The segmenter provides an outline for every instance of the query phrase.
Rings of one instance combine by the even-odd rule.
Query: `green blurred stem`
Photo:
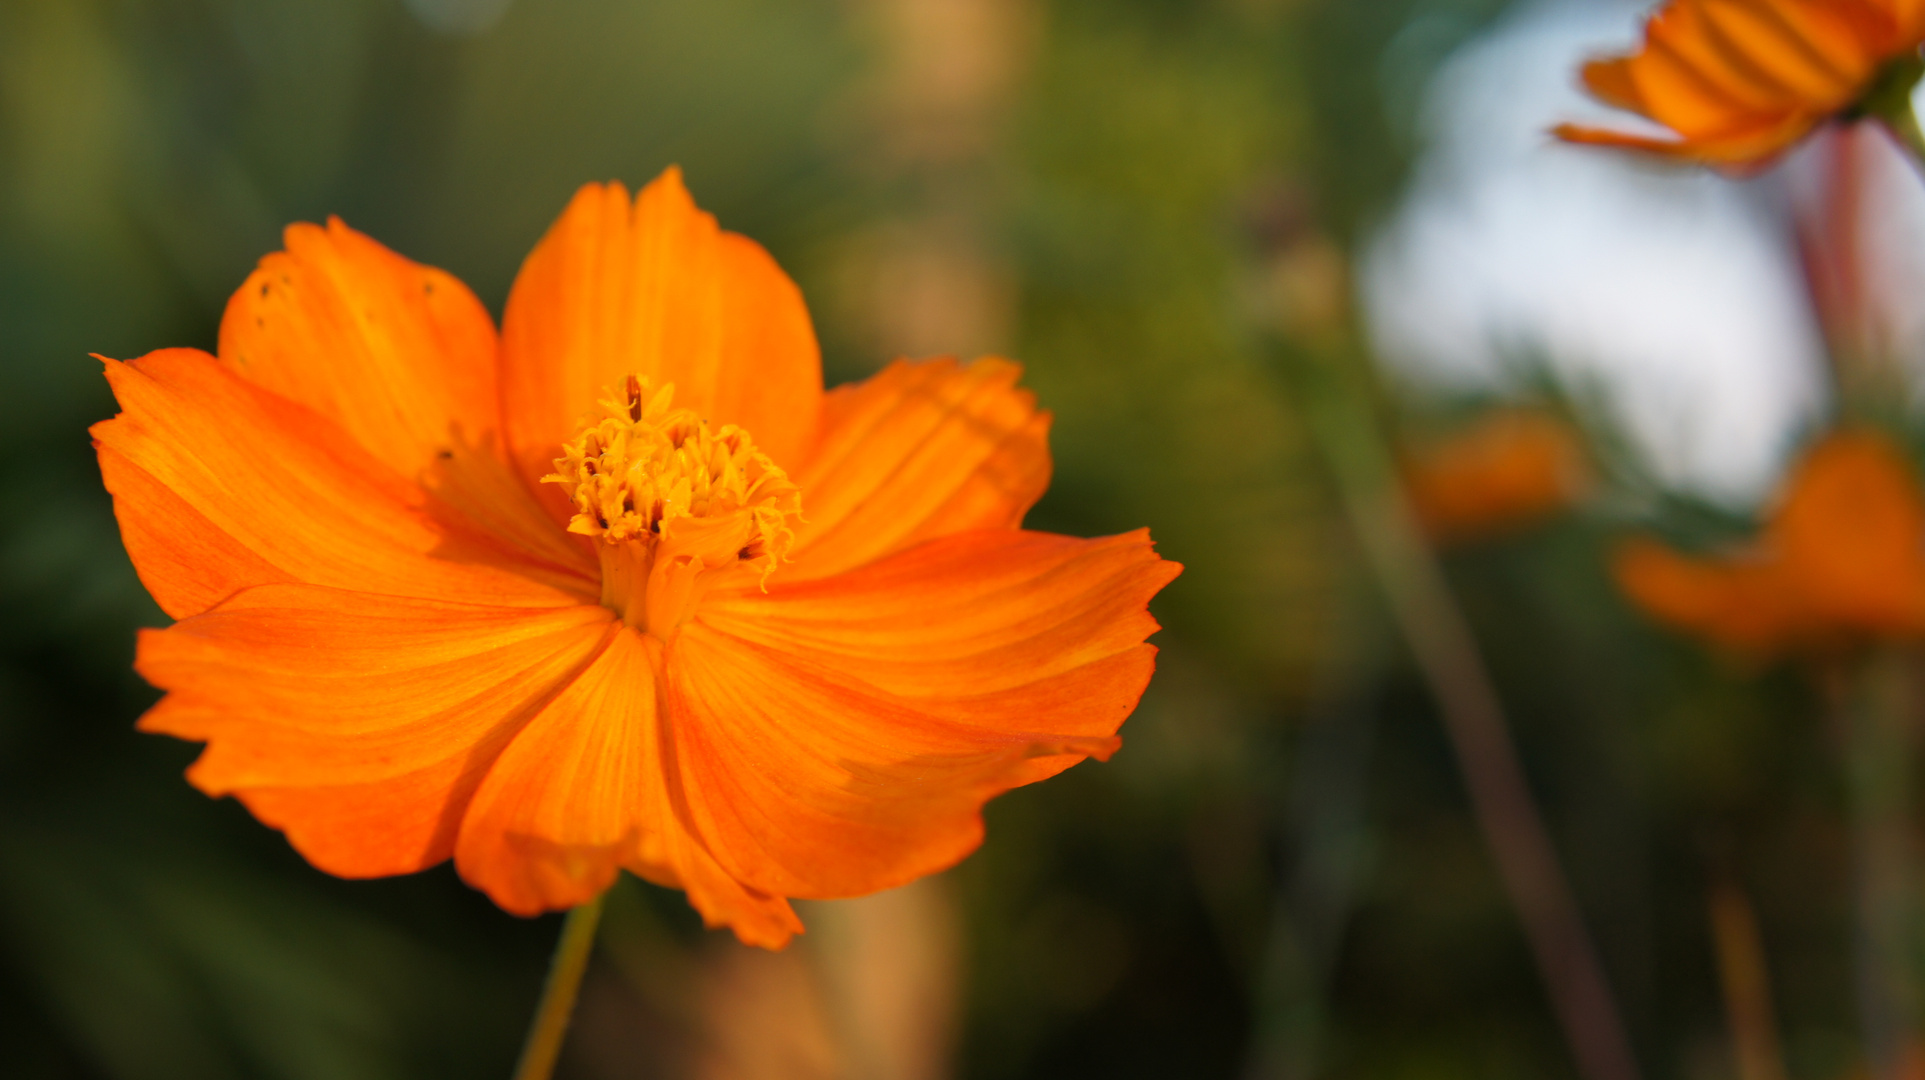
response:
[[[1755,914],[1749,901],[1734,880],[1715,884],[1708,897],[1710,920],[1738,1080],[1787,1080],[1772,1004],[1766,956]]]
[[[1610,990],[1544,824],[1527,787],[1497,694],[1468,627],[1408,506],[1385,437],[1358,374],[1336,359],[1308,363],[1307,407],[1312,432],[1333,471],[1344,507],[1394,617],[1435,697],[1467,787],[1478,822],[1526,934],[1559,1021],[1584,1080],[1637,1080],[1638,1070]]]
[[[1882,123],[1904,150],[1911,161],[1921,172],[1925,172],[1925,131],[1921,131],[1919,120],[1908,99],[1902,109],[1895,115],[1880,117]]]
[[[1915,167],[1925,174],[1925,138],[1912,102],[1912,92],[1925,72],[1925,63],[1915,54],[1893,62],[1876,78],[1860,106],[1863,114],[1877,119],[1905,151]]]
[[[605,898],[604,894],[569,911],[533,1021],[514,1075],[514,1080],[548,1080],[557,1061],[577,998],[581,981],[589,960]]]
[[[1879,1080],[1894,1080],[1902,1076],[1907,1042],[1919,1000],[1914,975],[1912,855],[1908,828],[1912,742],[1908,713],[1908,674],[1903,656],[1889,648],[1866,659],[1843,692],[1846,768],[1853,831],[1856,923],[1855,952],[1861,1022],[1872,1075]]]

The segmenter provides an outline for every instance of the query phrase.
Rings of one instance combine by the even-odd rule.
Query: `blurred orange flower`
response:
[[[1583,66],[1583,82],[1605,103],[1646,116],[1676,133],[1673,139],[1565,124],[1555,133],[1568,141],[1633,148],[1732,169],[1764,164],[1822,123],[1862,102],[1889,63],[1915,57],[1925,37],[1925,3],[1920,0],[1669,0],[1647,21],[1642,47],[1632,54],[1595,60]]]
[[[980,844],[985,799],[1111,752],[1154,667],[1146,602],[1181,569],[1155,556],[1145,531],[1093,541],[1021,530],[1019,522],[1049,481],[1048,422],[1006,361],[897,363],[866,382],[823,393],[816,340],[799,291],[758,244],[717,228],[670,170],[632,199],[618,184],[585,186],[521,268],[498,338],[489,314],[456,278],[402,258],[340,223],[294,226],[227,305],[217,356],[179,348],[105,366],[123,412],[92,429],[125,542],[144,583],[177,624],[141,634],[137,668],[167,694],[140,726],[208,744],[188,775],[208,795],[234,794],[321,869],[350,878],[410,873],[452,858],[464,879],[519,915],[572,906],[596,896],[622,868],[685,891],[710,925],[729,924],[743,941],[777,948],[801,927],[785,897],[847,897],[899,884],[955,863]]]
[[[1869,637],[1910,637],[1925,633],[1925,503],[1912,467],[1897,447],[1880,434],[1859,430],[1834,433],[1812,448],[1789,477],[1783,499],[1754,547],[1722,558],[1701,559],[1682,555],[1647,537],[1628,541],[1614,560],[1617,579],[1631,598],[1656,618],[1742,653],[1762,656],[1795,648],[1827,648]]]
[[[1567,425],[1544,413],[1521,409],[1506,409],[1493,412],[1454,436],[1416,450],[1402,463],[1406,490],[1420,524],[1435,541],[1448,542],[1476,539],[1526,525],[1562,510],[1581,496],[1588,483],[1587,461],[1577,438]]]

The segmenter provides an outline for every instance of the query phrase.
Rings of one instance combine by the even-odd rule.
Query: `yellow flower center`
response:
[[[756,579],[763,585],[794,544],[793,525],[800,515],[800,492],[784,471],[755,447],[747,431],[730,424],[715,431],[689,408],[672,408],[673,384],[652,391],[648,380],[630,376],[619,391],[609,391],[600,401],[604,417],[587,421],[542,482],[560,483],[577,509],[568,531],[597,538],[602,570],[602,601],[630,625],[664,639],[691,616],[700,597],[718,583]]]

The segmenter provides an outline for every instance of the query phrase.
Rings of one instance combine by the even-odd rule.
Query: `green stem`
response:
[[[1387,442],[1359,376],[1334,356],[1306,364],[1306,402],[1312,433],[1331,466],[1344,507],[1395,618],[1436,701],[1467,786],[1476,818],[1532,951],[1583,1080],[1636,1080],[1639,1073],[1604,973],[1523,775],[1498,696],[1467,623],[1405,501]]]
[[[1922,131],[1916,113],[1908,101],[1901,114],[1894,117],[1881,117],[1883,124],[1905,151],[1914,165],[1925,173],[1925,131]]]
[[[598,896],[568,912],[535,1015],[514,1075],[514,1080],[548,1080],[558,1059],[591,952],[605,896]]]
[[[1925,72],[1925,64],[1916,56],[1908,56],[1892,63],[1876,80],[1861,105],[1862,115],[1876,118],[1904,151],[1921,173],[1925,173],[1925,136],[1912,103],[1912,92]]]
[[[1909,829],[1911,735],[1907,715],[1907,676],[1901,656],[1889,650],[1869,657],[1846,692],[1846,767],[1853,831],[1856,924],[1855,947],[1859,1003],[1867,1057],[1876,1080],[1893,1080],[1903,1075],[1905,1052],[1919,998],[1914,978],[1912,859]]]
[[[1758,924],[1750,903],[1734,880],[1713,885],[1709,898],[1710,921],[1738,1080],[1787,1080],[1783,1056],[1774,1018],[1766,959]]]

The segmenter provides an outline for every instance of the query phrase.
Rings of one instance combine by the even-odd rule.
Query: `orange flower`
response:
[[[1832,434],[1814,447],[1792,473],[1782,502],[1753,548],[1719,559],[1692,559],[1649,539],[1630,540],[1617,555],[1615,569],[1620,584],[1635,602],[1659,619],[1746,654],[1765,655],[1793,648],[1825,647],[1868,637],[1900,638],[1925,634],[1925,502],[1910,464],[1886,438],[1865,430]]]
[[[1412,453],[1402,464],[1406,490],[1421,525],[1433,539],[1446,542],[1481,538],[1531,523],[1567,507],[1581,495],[1588,482],[1584,453],[1569,428],[1547,414],[1519,409],[1493,411],[1465,431]]]
[[[1154,667],[1146,602],[1181,569],[1155,556],[1145,531],[1092,541],[1021,530],[1019,521],[1048,484],[1047,424],[1008,361],[897,363],[866,382],[823,393],[816,342],[799,292],[763,249],[698,211],[672,169],[631,199],[619,185],[584,187],[521,268],[501,330],[459,280],[402,258],[340,223],[294,226],[227,305],[217,356],[179,348],[105,366],[123,412],[92,430],[126,544],[144,583],[177,624],[141,634],[137,669],[167,693],[140,727],[208,743],[188,777],[208,795],[234,794],[321,869],[350,878],[409,873],[453,857],[463,878],[518,915],[578,905],[608,886],[620,868],[685,891],[707,921],[774,948],[801,928],[785,897],[842,897],[891,887],[953,864],[979,845],[986,799],[1111,752]]]
[[[1583,66],[1583,82],[1603,102],[1643,115],[1677,133],[1675,138],[1659,138],[1565,124],[1555,134],[1574,142],[1633,148],[1733,169],[1764,164],[1824,122],[1863,103],[1889,63],[1915,58],[1925,35],[1925,3],[1920,0],[1670,0],[1646,23],[1643,46],[1632,54],[1596,60]]]

